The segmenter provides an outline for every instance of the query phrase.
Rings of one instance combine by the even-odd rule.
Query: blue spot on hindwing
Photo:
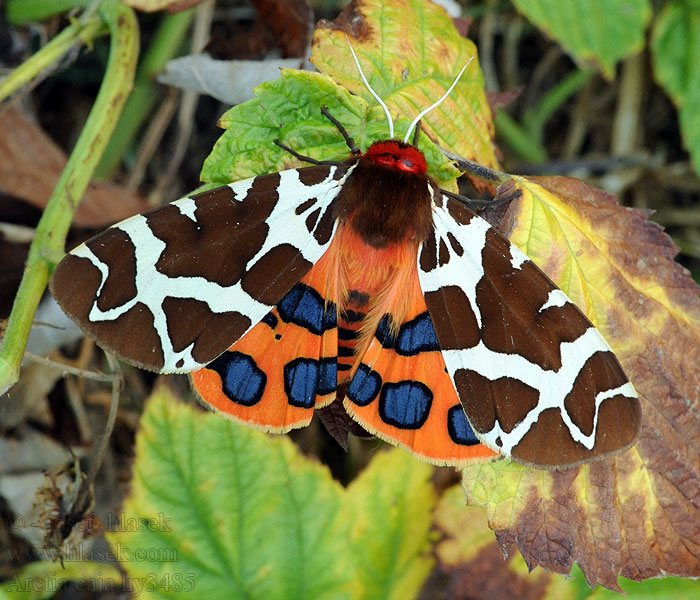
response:
[[[324,358],[320,360],[317,389],[317,395],[327,395],[337,390],[337,360],[334,356],[333,358]]]
[[[292,288],[282,300],[278,303],[277,308],[280,317],[286,322],[295,324],[305,328],[315,334],[320,335],[326,330],[336,327],[336,313],[335,304],[331,302],[326,303],[316,290],[306,285],[299,283]]]
[[[253,406],[261,399],[265,388],[267,378],[264,372],[258,368],[254,360],[251,356],[237,352],[226,352],[206,366],[220,375],[222,382],[222,391],[233,402],[246,406]]]
[[[387,423],[401,429],[419,429],[426,421],[430,411],[433,395],[430,389],[422,382],[405,380],[395,383],[385,383],[382,388],[379,403],[379,413],[382,419]]]
[[[346,395],[351,401],[360,406],[365,406],[371,403],[376,397],[382,385],[382,380],[380,375],[364,364],[360,364],[350,384]]]
[[[336,358],[326,358],[319,360],[308,358],[296,358],[285,365],[283,375],[285,392],[289,405],[305,408],[314,408],[316,396],[329,394],[336,390],[337,384]]]
[[[475,445],[480,443],[467,419],[462,406],[458,404],[452,407],[448,411],[448,432],[452,441],[458,444],[468,446]]]
[[[315,400],[319,368],[318,361],[313,359],[299,358],[287,363],[284,367],[284,386],[288,401],[290,405],[305,408],[313,408]]]
[[[399,354],[405,356],[412,356],[422,352],[431,351],[439,351],[440,349],[432,322],[427,312],[423,312],[412,320],[402,324],[396,336],[392,336],[390,331],[391,319],[389,315],[385,315],[380,322],[375,336],[383,347],[392,349]]]

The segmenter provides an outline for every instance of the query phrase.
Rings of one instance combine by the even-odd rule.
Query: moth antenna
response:
[[[377,101],[384,110],[389,126],[389,134],[392,140],[394,136],[393,120],[387,107],[380,97],[373,89],[366,78],[360,65],[359,61],[346,33],[346,40],[360,74],[363,82],[371,94]]]
[[[450,93],[456,85],[464,72],[474,58],[472,56],[463,67],[451,85],[445,93],[433,104],[419,113],[411,124],[404,138],[404,143],[407,143],[413,129],[420,120],[429,112],[438,106]]]

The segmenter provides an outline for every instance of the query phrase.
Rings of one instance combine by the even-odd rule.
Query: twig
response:
[[[0,81],[0,101],[4,100],[35,79],[54,67],[60,59],[78,45],[89,43],[105,32],[105,24],[98,14],[83,22],[77,21],[66,27],[63,31],[36,53],[16,68],[8,75]]]
[[[181,101],[177,117],[178,128],[170,160],[163,175],[159,179],[156,189],[149,196],[149,204],[158,205],[162,203],[162,197],[174,179],[185,155],[195,122],[194,115],[198,102],[200,93],[189,91],[184,91],[181,97]],[[207,0],[196,8],[191,48],[193,53],[201,52],[207,41],[213,17],[214,4],[213,0]]]
[[[137,191],[146,171],[147,167],[156,151],[177,109],[180,94],[176,88],[169,88],[155,115],[151,120],[139,147],[135,164],[130,174],[125,186],[128,191],[133,193]]]
[[[479,30],[479,60],[485,83],[485,89],[488,91],[496,91],[500,89],[498,80],[497,71],[495,67],[493,58],[494,52],[494,38],[497,27],[498,12],[494,0],[487,0],[488,10],[484,15]]]
[[[638,137],[640,130],[640,114],[643,97],[644,81],[644,54],[640,52],[624,61],[622,67],[622,73],[617,104],[614,117],[610,150],[612,154],[616,156],[631,154],[637,150]]]
[[[113,382],[113,376],[92,371],[81,369],[42,357],[29,352],[26,352],[24,356],[33,362],[61,370],[65,376],[65,374],[70,374],[89,379],[102,382]]]
[[[63,539],[67,538],[75,525],[82,520],[92,504],[93,500],[93,484],[96,476],[103,462],[104,456],[107,449],[117,416],[122,377],[118,362],[111,353],[105,352],[106,357],[112,371],[112,398],[104,432],[100,438],[90,465],[90,469],[86,477],[81,481],[73,503],[69,510],[62,528]]]

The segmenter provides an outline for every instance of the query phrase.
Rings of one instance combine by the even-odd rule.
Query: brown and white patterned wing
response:
[[[52,280],[51,291],[61,306],[96,342],[137,366],[164,373],[194,371],[213,360],[263,318],[308,271],[328,247],[336,227],[331,206],[350,170],[345,166],[313,166],[253,178],[182,199],[161,208],[128,219],[104,231],[73,250],[59,263]]]
[[[607,343],[586,317],[545,274],[485,221],[454,200],[440,196],[433,205],[434,232],[420,249],[418,263],[419,279],[445,362],[469,421],[478,437],[490,448],[521,463],[548,468],[563,468],[586,462],[629,447],[636,440],[642,420],[637,395]]]

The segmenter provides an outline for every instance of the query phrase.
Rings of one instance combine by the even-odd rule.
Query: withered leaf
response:
[[[66,163],[66,155],[27,114],[15,107],[9,107],[0,113],[0,192],[19,198],[39,208],[44,208]],[[74,221],[76,225],[94,227],[105,226],[147,209],[146,202],[116,185],[103,182],[92,182],[77,210]]]
[[[427,594],[428,590],[445,589],[443,598],[453,600],[475,600],[493,598],[516,598],[520,600],[539,600],[546,597],[559,598],[568,596],[569,583],[560,577],[540,570],[529,574],[521,557],[514,553],[505,560],[497,542],[486,525],[484,510],[479,507],[465,507],[463,493],[459,486],[454,486],[446,491],[441,497],[436,508],[434,525],[446,537],[436,546],[437,565],[423,589],[425,598],[435,598],[434,594]],[[439,577],[442,581],[442,585],[431,586],[431,580],[436,581]]]
[[[313,9],[307,0],[251,0],[257,10],[259,18],[271,29],[282,51],[283,57],[300,57],[304,56],[311,41],[313,30]]]
[[[637,580],[666,575],[700,577],[700,312],[699,289],[686,270],[673,261],[678,250],[659,226],[646,220],[648,212],[618,206],[614,197],[567,177],[516,179],[524,197],[511,207],[512,241],[523,250],[569,295],[597,326],[613,348],[642,401],[643,427],[637,446],[613,458],[563,472],[534,471],[505,461],[466,468],[463,479],[469,502],[487,506],[490,525],[505,553],[516,545],[531,568],[538,564],[556,573],[568,573],[576,561],[590,583],[618,590],[617,575]]]

